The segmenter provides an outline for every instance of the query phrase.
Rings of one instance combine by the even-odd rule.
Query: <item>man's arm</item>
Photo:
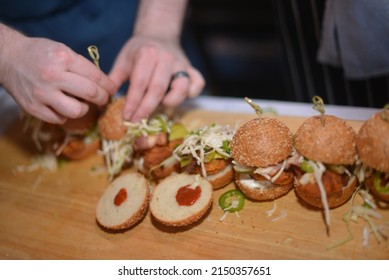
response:
[[[135,121],[149,116],[160,104],[171,107],[177,106],[188,97],[195,97],[201,92],[205,84],[204,78],[190,63],[180,45],[180,38],[188,0],[142,0],[139,8],[133,37],[129,39],[118,55],[110,75],[113,80],[119,85],[129,80],[130,84],[123,112],[124,119]],[[182,75],[176,79],[172,80],[173,75],[178,72],[186,72],[188,76]]]
[[[174,41],[178,43],[181,33],[188,0],[142,0],[138,11],[134,33],[135,36],[139,34],[146,36],[159,37],[168,40]]]
[[[46,122],[61,124],[65,122],[68,118],[72,119],[81,117],[87,113],[88,108],[87,101],[101,106],[106,104],[110,97],[117,89],[113,82],[87,59],[77,54],[64,44],[43,38],[28,37],[5,25],[0,23],[0,83],[21,107],[28,113]]]

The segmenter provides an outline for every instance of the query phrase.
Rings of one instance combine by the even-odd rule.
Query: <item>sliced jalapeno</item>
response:
[[[374,176],[374,186],[377,191],[381,193],[389,193],[389,181],[387,177],[386,179],[385,173],[377,172],[376,172]]]
[[[219,198],[218,203],[219,201],[219,206],[225,211],[234,212],[242,210],[244,206],[245,202],[245,198],[242,192],[238,190],[234,189],[226,192],[222,194]]]
[[[301,170],[307,173],[312,173],[314,171],[312,166],[311,166],[307,160],[303,160],[305,161],[302,161],[300,166]]]

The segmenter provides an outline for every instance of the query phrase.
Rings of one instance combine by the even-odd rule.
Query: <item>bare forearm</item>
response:
[[[0,84],[4,84],[5,82],[9,67],[9,62],[11,58],[15,48],[17,47],[19,40],[23,38],[23,35],[1,23],[0,24]]]
[[[159,37],[162,39],[175,40],[179,40],[180,35],[187,5],[187,0],[142,0],[140,4],[135,27],[135,35]]]

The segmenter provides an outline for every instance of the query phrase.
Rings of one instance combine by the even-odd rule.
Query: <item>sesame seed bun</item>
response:
[[[256,118],[245,123],[240,127],[237,130],[230,144],[231,157],[240,164],[253,167],[264,167],[278,163],[287,158],[293,150],[293,137],[289,128],[282,122],[275,118],[270,118],[264,117],[260,119]]]
[[[191,175],[184,173],[180,174],[172,175],[161,181],[154,189],[150,203],[150,209],[151,213],[156,220],[164,225],[177,227],[190,225],[204,216],[212,204],[212,195],[213,191],[212,186],[208,181],[199,175]],[[177,201],[176,196],[179,189],[184,186],[189,186],[197,181],[201,190],[199,198],[191,205],[186,206],[184,205],[180,205]]]
[[[322,122],[322,116],[314,116],[307,119],[298,129],[295,135],[295,147],[299,154],[309,159],[327,164],[353,164],[356,160],[356,148],[355,150],[356,135],[355,131],[343,120],[331,115],[324,115],[324,125]]]
[[[364,164],[377,170],[382,172],[389,173],[389,110],[385,111],[388,120],[386,121],[381,118],[381,112],[375,114],[366,121],[361,127],[358,133],[357,138],[356,146],[359,157]]]
[[[98,127],[101,134],[104,139],[113,140],[119,140],[127,133],[127,128],[124,124],[122,113],[125,102],[125,98],[121,97],[114,100],[108,105],[102,115],[99,119],[98,123]]]
[[[350,199],[357,186],[358,182],[357,178],[354,175],[346,187],[339,184],[328,184],[326,176],[324,176],[323,179],[329,208],[335,208],[342,205]],[[319,189],[316,182],[313,182],[309,184],[302,184],[296,176],[294,183],[296,193],[298,196],[300,198],[308,204],[316,207],[322,209],[324,208],[321,199],[321,195]]]
[[[250,187],[244,182],[248,182],[245,180],[250,180],[253,182],[256,180],[249,178],[251,177],[247,174],[235,173],[235,181],[240,190],[248,197],[254,200],[259,201],[267,201],[276,199],[287,194],[293,187],[293,179],[290,184],[280,185],[274,184],[267,180],[257,182],[262,184],[267,187],[263,189]]]
[[[129,228],[141,220],[145,215],[147,211],[149,199],[149,182],[139,173],[128,173],[117,178],[109,184],[108,188],[104,192],[97,205],[96,214],[96,219],[100,225],[106,228],[116,230]],[[123,189],[127,196],[123,199],[120,199],[120,193]],[[120,203],[117,203],[118,198]]]

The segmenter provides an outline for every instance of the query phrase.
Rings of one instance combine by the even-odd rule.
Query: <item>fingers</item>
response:
[[[47,106],[37,106],[33,108],[34,109],[27,110],[29,114],[45,122],[53,124],[64,124],[67,120],[68,119],[51,108]]]
[[[67,94],[95,104],[101,106],[105,105],[109,100],[110,94],[107,94],[107,92],[104,88],[94,81],[74,73],[70,72],[65,72],[61,80],[58,84],[58,87],[62,92]]]
[[[135,121],[148,117],[158,106],[165,95],[170,83],[172,68],[172,63],[170,63],[169,58],[165,58],[162,62],[156,64],[155,67],[145,65],[150,65],[150,58],[145,57],[144,61],[140,61],[136,64],[132,78],[126,102],[123,113],[123,118]]]
[[[129,80],[130,84],[128,89],[126,103],[123,109],[123,118],[127,120],[136,121],[147,117],[161,104],[171,107],[177,106],[188,97],[193,97],[198,96],[204,87],[204,79],[200,73],[191,66],[187,58],[180,47],[175,44],[171,44],[148,37],[137,36],[129,40],[119,54],[109,75],[110,79],[116,84],[121,85],[124,81]],[[180,77],[172,81],[173,74],[180,71],[186,71],[190,77]]]
[[[106,75],[97,67],[90,61],[80,55],[76,55],[76,57],[73,62],[69,65],[68,72],[73,73],[95,83],[99,88],[101,94],[105,93],[109,95],[113,95],[117,90],[120,84],[117,84],[113,81]]]
[[[189,97],[192,98],[197,97],[204,89],[206,82],[205,84],[205,80],[202,74],[196,69],[192,67],[189,70],[188,68],[188,73],[190,77],[191,82],[189,90]]]
[[[51,98],[47,103],[47,106],[51,108],[57,113],[66,118],[73,119],[81,118],[83,116],[88,112],[89,107],[87,104],[76,99],[71,96],[67,96],[66,94],[58,93],[55,97]]]
[[[161,103],[165,106],[170,107],[175,107],[182,103],[187,97],[193,98],[199,95],[205,86],[205,82],[203,77],[198,70],[191,67],[186,70],[190,77],[181,76],[171,81],[171,77],[174,72],[165,63],[163,66],[159,65],[156,68],[151,79],[148,87],[137,85],[137,79],[132,79],[132,83],[127,98],[125,109],[123,116],[126,119],[130,119],[133,121],[138,121],[143,118],[147,118]]]
[[[120,52],[113,65],[110,73],[109,74],[109,78],[117,85],[121,85],[128,80],[132,71],[132,66],[131,59],[127,57],[127,53],[125,52]]]
[[[178,105],[184,101],[187,97],[192,98],[196,97],[201,93],[204,88],[205,84],[205,80],[201,74],[197,69],[191,67],[187,69],[188,77],[183,76],[176,79],[172,81],[169,92],[167,92],[166,96],[163,100],[163,106],[174,107]]]
[[[190,74],[189,77],[182,76],[172,80],[170,85],[169,90],[163,100],[163,105],[169,107],[174,107],[178,105],[184,101],[187,97],[189,95],[190,85],[191,85]]]

